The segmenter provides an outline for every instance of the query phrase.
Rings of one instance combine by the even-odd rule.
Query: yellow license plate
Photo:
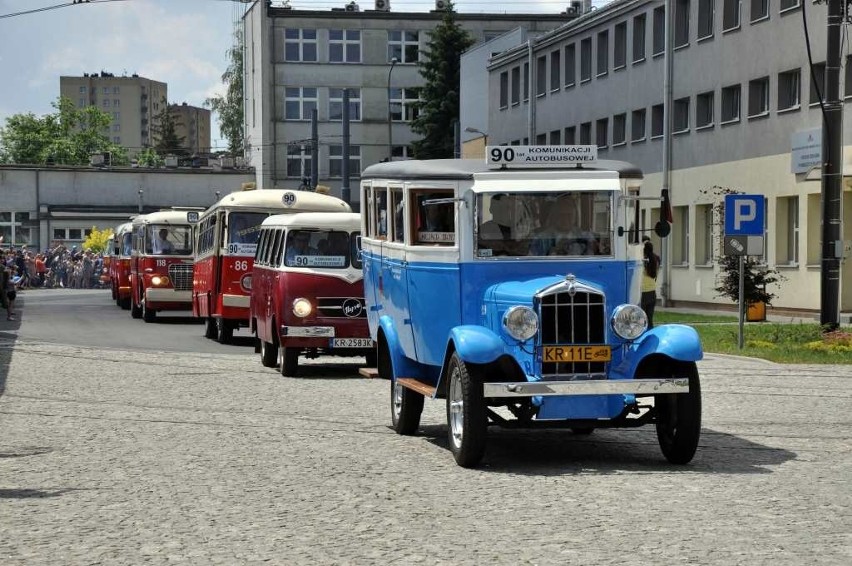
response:
[[[565,345],[561,346],[544,346],[542,359],[543,363],[587,362],[606,362],[611,360],[611,351],[609,346],[582,346]]]

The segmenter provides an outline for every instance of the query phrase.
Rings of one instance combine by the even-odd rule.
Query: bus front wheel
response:
[[[233,328],[227,320],[222,317],[215,318],[216,324],[216,340],[221,344],[227,344],[231,342],[233,335]]]
[[[267,342],[258,338],[260,345],[261,361],[263,366],[273,368],[277,367],[278,353],[278,345],[273,343]]]
[[[147,301],[143,300],[142,305],[142,317],[145,322],[148,323],[154,322],[156,318],[156,311],[150,309],[147,305]]]
[[[448,369],[447,413],[449,445],[457,464],[467,468],[474,467],[479,464],[485,453],[487,429],[486,405],[483,396],[482,382],[474,367],[463,361],[455,352],[450,361]]]
[[[136,302],[132,296],[129,298],[130,308],[130,314],[133,319],[140,319],[142,316],[142,310],[141,306]]]
[[[205,319],[205,328],[204,337],[210,339],[216,338],[216,323],[212,316]]]
[[[299,348],[283,347],[281,350],[281,375],[288,377],[294,377],[297,376]]]

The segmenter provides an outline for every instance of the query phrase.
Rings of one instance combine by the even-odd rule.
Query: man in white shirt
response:
[[[158,234],[153,241],[153,253],[157,255],[164,255],[172,252],[172,245],[168,238],[168,231],[165,227],[159,230]]]

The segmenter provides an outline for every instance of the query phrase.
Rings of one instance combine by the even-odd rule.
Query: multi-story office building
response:
[[[111,115],[112,119],[108,136],[113,142],[127,148],[131,157],[144,149],[155,144],[155,123],[167,103],[167,84],[135,75],[127,76],[116,76],[111,73],[102,72],[89,74],[85,72],[82,77],[60,76],[60,95],[69,99],[79,108],[95,106]]]
[[[821,132],[823,117],[809,66],[800,0],[742,2],[738,0],[672,0],[671,136],[670,183],[674,212],[673,233],[664,241],[666,262],[662,294],[674,303],[725,303],[716,292],[723,229],[715,203],[719,202],[717,187],[765,196],[766,220],[762,260],[787,278],[773,290],[775,307],[819,310],[821,266]],[[490,144],[597,144],[600,158],[626,160],[638,165],[646,172],[645,196],[659,195],[664,180],[665,100],[665,3],[660,0],[621,0],[589,13],[549,33],[493,57],[489,64],[488,96],[490,110],[487,131]],[[826,5],[806,2],[813,71],[821,88],[824,84],[826,53]],[[852,59],[845,57],[845,111],[852,109]],[[852,311],[852,284],[841,287],[840,310]],[[844,242],[851,240],[852,206],[843,210]],[[659,211],[646,208],[641,222],[651,229]],[[841,268],[843,282],[852,276],[852,266],[846,261]],[[843,126],[844,139],[850,139],[852,128],[848,119]],[[842,181],[846,196],[852,186],[848,172]],[[852,146],[844,146],[845,163],[852,159]]]
[[[340,195],[343,167],[342,119],[343,89],[349,90],[350,141],[349,156],[353,187],[358,187],[356,177],[364,167],[388,158],[406,158],[409,154],[409,144],[416,139],[409,126],[416,113],[412,105],[418,98],[417,89],[423,82],[416,64],[423,56],[431,31],[442,21],[444,0],[436,0],[436,10],[428,13],[393,12],[389,0],[377,0],[364,10],[353,2],[346,4],[341,0],[341,8],[327,11],[299,10],[276,7],[265,1],[255,1],[244,18],[246,49],[244,61],[246,155],[247,163],[255,167],[260,188],[295,187],[312,172],[312,111],[317,110],[317,165],[319,182],[330,186],[334,194]],[[457,14],[457,21],[479,43],[521,26],[531,34],[552,30],[575,16],[568,14]],[[352,190],[352,199],[357,199],[358,190]]]
[[[191,154],[209,153],[211,149],[211,113],[209,109],[192,106],[185,103],[169,105],[169,111],[175,123],[175,132],[178,138],[183,138],[186,150]]]

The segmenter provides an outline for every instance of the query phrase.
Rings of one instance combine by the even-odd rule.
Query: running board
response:
[[[361,367],[363,368],[359,368],[358,373],[362,376],[368,378],[379,378],[379,373],[377,368],[365,368]]]
[[[483,396],[487,398],[498,397],[520,397],[543,396],[622,394],[647,395],[689,393],[689,378],[670,378],[664,379],[597,380],[581,381],[543,381],[508,383],[483,383]]]
[[[421,394],[425,397],[431,398],[434,397],[436,391],[436,387],[428,383],[412,378],[407,378],[402,377],[395,379],[401,386]]]

